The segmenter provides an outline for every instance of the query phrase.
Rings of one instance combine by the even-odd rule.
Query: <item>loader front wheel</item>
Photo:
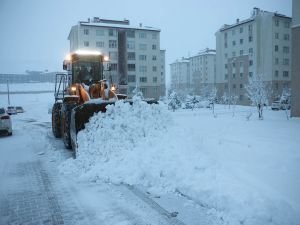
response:
[[[52,130],[54,137],[59,138],[61,137],[61,121],[60,112],[62,104],[62,103],[57,102],[53,105],[52,112]]]

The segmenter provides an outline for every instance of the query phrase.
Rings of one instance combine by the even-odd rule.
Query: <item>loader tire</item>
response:
[[[71,140],[70,132],[71,122],[71,116],[72,110],[74,107],[74,105],[72,104],[64,104],[62,110],[62,131],[63,141],[66,149],[72,149]]]
[[[52,112],[52,130],[54,137],[59,138],[61,137],[61,121],[60,112],[62,104],[63,103],[56,103],[53,105]]]

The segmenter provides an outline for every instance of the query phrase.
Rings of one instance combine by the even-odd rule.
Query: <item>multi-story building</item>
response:
[[[250,104],[249,100],[247,96],[245,86],[248,82],[248,78],[257,75],[261,76],[263,81],[267,83],[270,90],[270,102],[274,98],[282,94],[282,90],[290,88],[291,74],[291,18],[281,14],[269,12],[254,8],[252,15],[249,19],[241,21],[237,19],[236,23],[231,25],[224,25],[220,30],[216,32],[216,48],[217,54],[216,59],[217,71],[216,82],[219,98],[225,93],[230,96],[234,96],[238,97],[238,104]]]
[[[119,84],[118,80],[120,76],[127,78],[128,84],[127,94],[131,95],[133,90],[138,86],[145,97],[159,98],[161,96],[165,95],[165,51],[160,51],[160,30],[152,27],[142,26],[142,23],[138,26],[131,26],[129,20],[125,20],[121,21],[101,19],[96,17],[85,22],[81,21],[76,25],[72,27],[68,37],[70,41],[70,51],[73,52],[79,49],[84,50],[98,50],[103,54],[109,56],[110,62],[110,71],[106,72],[105,77],[115,83]]]
[[[206,48],[208,49],[201,51],[196,55],[189,58],[190,64],[190,82],[191,86],[193,89],[195,94],[201,94],[203,89],[207,89],[211,90],[215,86],[216,74],[216,52],[217,51]]]
[[[292,29],[292,47],[293,45],[292,52],[292,83],[291,81],[292,86],[291,91],[292,89],[291,98],[291,116],[296,117],[300,117],[300,65],[299,61],[300,57],[300,1],[296,0],[293,0],[292,13],[293,20]]]
[[[171,78],[171,89],[177,91],[189,91],[191,87],[190,70],[190,63],[188,58],[184,58],[184,57],[180,60],[178,60],[178,59],[174,62],[170,64]]]
[[[207,49],[200,51],[197,55],[187,58],[183,58],[180,60],[176,60],[174,63],[170,64],[171,74],[171,88],[178,91],[182,91],[191,93],[196,94],[201,94],[204,89],[211,89],[215,86],[216,72],[216,51],[211,49]]]

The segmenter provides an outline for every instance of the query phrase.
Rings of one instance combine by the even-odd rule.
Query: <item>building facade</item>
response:
[[[237,104],[242,104],[246,105],[250,104],[245,87],[248,83],[248,78],[258,75],[262,77],[263,81],[266,82],[269,89],[269,102],[282,94],[283,90],[290,88],[291,74],[291,18],[277,13],[269,12],[254,7],[251,18],[241,21],[237,19],[236,23],[231,25],[224,25],[220,30],[216,32],[216,64],[217,68],[216,83],[219,98],[225,94],[231,97],[235,96],[238,100]]]
[[[152,27],[141,26],[131,26],[129,20],[125,20],[121,21],[101,19],[96,17],[85,22],[81,21],[76,25],[72,27],[68,37],[70,44],[70,53],[79,50],[96,50],[109,57],[111,69],[104,74],[106,78],[112,80],[113,83],[118,83],[118,77],[121,75],[127,77],[128,85],[127,93],[130,97],[137,86],[143,93],[144,97],[158,98],[165,95],[165,51],[160,51],[160,30]]]
[[[189,93],[197,94],[201,94],[204,89],[211,89],[215,87],[216,75],[216,51],[211,49],[206,49],[201,51],[196,55],[192,56],[188,58],[183,58],[180,60],[176,60],[174,63],[170,64],[171,78],[171,89],[179,91],[183,91]]]
[[[293,22],[292,27],[292,80],[291,85],[292,83],[291,104],[291,116],[296,117],[300,117],[300,65],[299,61],[300,57],[300,2],[296,0],[293,0],[292,11]]]
[[[191,87],[190,70],[190,63],[188,58],[182,58],[181,60],[177,60],[174,62],[170,64],[171,84],[171,89],[177,91],[182,91],[187,92],[185,91],[190,91]]]
[[[203,89],[207,89],[211,90],[215,86],[216,76],[216,50],[206,49],[202,51],[201,51],[196,55],[189,58],[190,64],[190,79],[191,86],[194,91],[195,94],[201,94]]]

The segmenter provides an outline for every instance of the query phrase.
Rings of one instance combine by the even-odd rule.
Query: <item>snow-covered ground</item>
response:
[[[38,91],[53,91],[54,93],[55,83],[11,83],[10,82],[9,87],[10,92],[18,92],[23,91],[21,92]],[[0,93],[7,92],[7,84],[0,84]]]
[[[106,208],[92,197],[100,193],[98,187],[103,191],[112,192],[104,184],[111,184],[117,186],[128,184],[148,192],[153,199],[170,212],[177,211],[179,219],[187,224],[300,224],[300,141],[299,137],[300,119],[292,118],[288,120],[284,111],[272,111],[267,108],[264,112],[264,120],[258,120],[255,108],[237,106],[233,117],[233,108],[221,105],[216,105],[214,117],[210,109],[180,110],[173,112],[168,111],[164,105],[145,105],[139,102],[132,107],[122,103],[111,107],[106,115],[98,114],[93,117],[85,130],[80,132],[78,137],[79,157],[75,159],[63,156],[56,148],[63,148],[56,139],[41,139],[50,142],[43,145],[43,150],[60,170],[62,176],[76,175],[76,181],[86,185],[86,189],[81,188],[77,197],[90,207],[101,209]],[[53,93],[44,94],[11,95],[12,104],[24,106],[26,113],[11,117],[20,127],[27,118],[33,118],[37,121],[50,123],[50,116],[47,111],[53,100]],[[213,222],[200,223],[200,216],[214,218]],[[0,105],[6,105],[7,96],[0,95]],[[19,135],[12,135],[16,143],[24,141]],[[148,216],[142,223],[150,219],[150,224],[158,224],[158,220],[152,219]],[[1,149],[7,148],[5,139],[1,139]],[[36,136],[36,132],[27,129],[28,135]],[[40,135],[52,134],[49,126],[46,131]],[[104,202],[105,193],[101,192],[103,202],[108,203],[107,198]],[[107,224],[122,223],[116,219]],[[114,215],[111,207],[108,215]],[[246,120],[252,110],[252,116]],[[125,199],[122,203],[126,208]],[[17,133],[23,130],[19,127]],[[123,224],[133,224],[129,222]]]

